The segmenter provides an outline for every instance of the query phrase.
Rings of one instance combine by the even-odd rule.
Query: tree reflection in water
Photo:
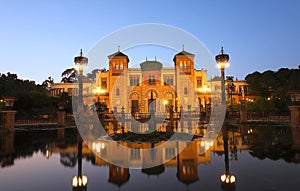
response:
[[[70,153],[72,154],[60,154],[60,162],[63,166],[68,167],[75,167],[77,162],[77,155],[74,153]]]
[[[267,158],[275,161],[281,159],[287,162],[300,163],[299,156],[300,151],[299,146],[299,129],[293,130],[287,126],[274,127],[266,126],[257,126],[247,127],[238,126],[230,128],[227,132],[227,138],[228,146],[226,150],[225,144],[224,133],[222,130],[218,137],[213,143],[213,146],[206,152],[206,148],[210,147],[212,143],[203,141],[201,139],[190,142],[186,148],[180,154],[164,164],[154,168],[141,170],[141,173],[151,176],[163,175],[171,167],[176,168],[176,176],[179,181],[187,185],[191,185],[201,180],[198,168],[200,164],[207,164],[211,162],[211,153],[215,153],[225,157],[225,165],[225,170],[230,167],[226,163],[232,160],[238,160],[237,153],[242,150],[250,153],[252,157],[262,160]],[[13,134],[0,135],[0,160],[1,168],[8,168],[13,166],[16,159],[32,158],[35,153],[40,152],[44,154],[45,158],[54,156],[58,154],[60,157],[60,164],[66,167],[75,168],[78,160],[77,149],[77,129],[65,129],[63,133],[57,130],[41,131],[17,131]],[[116,166],[110,164],[93,154],[84,142],[82,148],[82,158],[95,166],[107,166],[109,170],[107,172],[108,174],[107,181],[120,187],[124,185],[130,181],[130,169]],[[166,157],[171,156],[179,150],[175,147],[166,148],[163,155],[157,152],[149,155],[149,160],[154,160],[162,156]],[[111,151],[105,147],[106,156],[111,156]],[[148,146],[146,143],[141,144],[131,143],[136,145],[151,147],[151,142]],[[239,171],[234,170],[234,173],[238,176]],[[128,159],[132,156],[128,155],[123,157]],[[228,158],[226,155],[227,151],[228,149]],[[133,156],[135,160],[139,159]],[[218,179],[221,177],[214,177]]]

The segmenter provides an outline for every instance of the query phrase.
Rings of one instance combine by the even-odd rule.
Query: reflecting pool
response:
[[[79,189],[72,186],[81,184],[81,190],[95,191],[100,190],[110,191],[119,190],[142,190],[146,191],[159,190],[238,190],[242,191],[265,190],[298,190],[300,186],[299,176],[300,172],[300,129],[282,126],[237,127],[221,129],[217,139],[213,141],[205,141],[200,138],[189,143],[178,143],[188,145],[181,153],[162,165],[147,169],[133,169],[123,168],[110,164],[93,153],[82,140],[75,129],[35,130],[37,131],[18,130],[13,134],[6,134],[0,135],[0,188],[5,191],[34,190],[50,191],[54,190],[69,191]],[[148,160],[154,160],[158,157],[167,157],[177,152],[175,144],[174,147],[166,148],[163,153],[153,153]],[[140,153],[128,153],[122,160],[140,161]],[[115,151],[106,148],[104,144],[100,144],[99,148],[106,157]],[[137,142],[131,142],[136,148],[148,145]],[[228,181],[233,184],[227,184],[225,175],[230,175]],[[86,187],[82,186],[86,183]]]

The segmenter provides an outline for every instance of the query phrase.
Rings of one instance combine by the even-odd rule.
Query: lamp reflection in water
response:
[[[83,191],[87,190],[87,184],[88,180],[87,176],[83,176],[82,173],[82,140],[80,136],[78,135],[79,136],[78,145],[78,175],[73,177],[72,183],[73,191]]]
[[[230,174],[229,165],[228,147],[228,127],[226,126],[224,126],[222,127],[222,131],[224,146],[225,164],[225,168],[226,172],[220,176],[221,183],[222,189],[227,190],[235,190],[235,186],[236,178],[234,175]]]
[[[52,152],[51,147],[47,145],[46,148],[45,155],[48,160],[51,156],[52,154]]]

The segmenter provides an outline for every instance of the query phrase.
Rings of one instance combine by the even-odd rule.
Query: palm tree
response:
[[[74,68],[68,68],[70,69],[66,69],[61,75],[62,79],[61,78],[61,82],[66,83],[74,83],[77,79],[78,73],[76,69]]]

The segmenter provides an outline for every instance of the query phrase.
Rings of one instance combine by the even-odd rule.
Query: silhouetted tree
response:
[[[50,75],[47,79],[42,82],[42,87],[47,88],[49,88],[54,82],[54,80]]]
[[[15,101],[14,105],[14,109],[17,110],[17,118],[25,118],[28,116],[35,114],[49,114],[55,111],[57,99],[49,96],[45,88],[41,85],[36,85],[34,81],[24,80],[18,79],[17,74],[6,73],[8,74],[0,74],[0,96],[10,96],[14,97]]]
[[[61,82],[66,83],[74,83],[77,79],[78,73],[76,69],[74,68],[69,68],[62,72],[61,77],[62,77]]]
[[[72,153],[70,154],[60,154],[60,162],[63,166],[68,167],[75,167],[77,162],[77,155]]]
[[[276,72],[272,71],[268,71],[261,73],[255,72],[246,76],[246,80],[249,85],[249,93],[257,96],[261,96],[263,100],[269,99],[267,103],[271,101],[274,106],[276,111],[280,113],[288,113],[288,107],[290,99],[290,94],[296,93],[300,93],[300,82],[299,84],[300,69],[292,69],[282,68]]]

